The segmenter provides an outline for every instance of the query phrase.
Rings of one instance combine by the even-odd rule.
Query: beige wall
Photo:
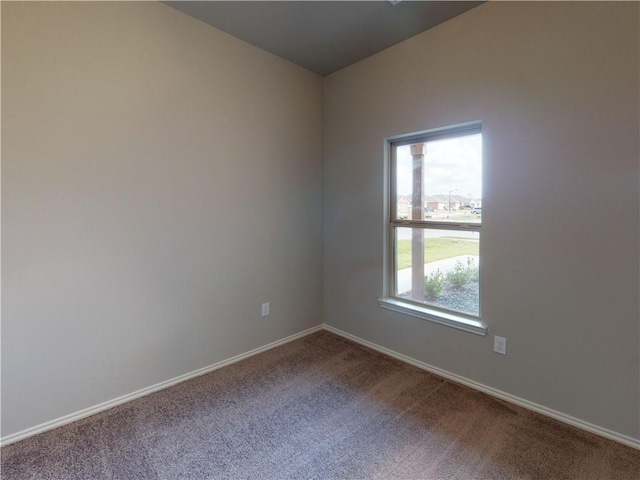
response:
[[[491,2],[359,63],[327,77],[324,83],[324,322],[362,338],[427,363],[636,439],[640,438],[639,255],[639,126],[638,4],[598,2]],[[376,301],[382,290],[383,212],[383,137],[482,120],[485,142],[481,296],[483,315],[491,336],[481,337],[378,308]],[[493,334],[508,337],[508,356],[492,353]]]
[[[2,436],[10,434],[220,361],[321,323],[321,77],[231,37],[159,3],[100,2],[2,3]],[[260,304],[271,301],[271,315],[266,321],[260,318]]]

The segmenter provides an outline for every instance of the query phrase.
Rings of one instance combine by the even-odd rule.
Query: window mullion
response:
[[[396,228],[416,228],[442,230],[455,230],[478,231],[481,229],[481,224],[477,223],[453,223],[433,222],[423,221],[401,220],[391,220],[391,225]]]

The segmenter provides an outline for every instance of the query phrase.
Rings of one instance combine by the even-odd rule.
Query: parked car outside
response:
[[[478,215],[482,214],[481,213],[481,207],[474,207],[472,211],[471,210],[471,214]]]

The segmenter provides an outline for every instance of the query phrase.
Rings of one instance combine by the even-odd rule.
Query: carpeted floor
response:
[[[452,383],[323,331],[184,383],[77,422],[1,448],[1,470],[2,480],[25,479],[475,479],[640,479],[640,452]]]

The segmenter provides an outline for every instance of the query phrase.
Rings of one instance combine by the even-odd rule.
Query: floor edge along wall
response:
[[[324,329],[389,356],[452,381],[469,387],[481,392],[565,423],[631,447],[640,450],[640,439],[636,439],[596,425],[549,408],[544,406],[493,388],[420,361],[365,340],[327,325],[323,325]]]
[[[162,390],[183,382],[208,373],[285,344],[323,329],[323,324],[306,330],[244,353],[171,379],[96,405],[23,430],[0,438],[0,446],[4,446],[87,417],[139,398]]]
[[[306,336],[321,330],[325,330],[394,358],[452,381],[469,387],[492,396],[512,403],[573,426],[640,450],[640,439],[633,438],[590,423],[474,381],[385,348],[325,324],[321,324],[285,338],[217,363],[111,400],[6,436],[0,439],[0,446],[4,446],[70,423],[180,383],[205,374]]]

